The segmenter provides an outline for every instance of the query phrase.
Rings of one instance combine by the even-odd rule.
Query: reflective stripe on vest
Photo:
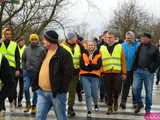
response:
[[[101,72],[100,69],[98,70],[87,71],[82,69],[80,71],[80,75],[89,74],[93,74],[99,76],[100,76]],[[87,54],[83,53],[82,57],[85,65],[91,64],[90,63],[90,62],[89,58]],[[97,54],[93,59],[91,62],[93,64],[97,64],[97,63],[101,56],[100,54]]]
[[[5,45],[4,42],[2,42],[1,47],[1,53],[6,57],[8,61],[10,66],[16,68],[15,54],[16,49],[17,45],[17,43],[12,41],[10,41],[9,46],[8,45],[7,50]]]
[[[100,49],[100,50],[102,57],[102,67],[104,72],[110,70],[122,71],[121,70],[121,62],[122,48],[121,44],[117,44],[114,48],[113,53],[112,51],[112,55],[110,54],[106,46],[102,45]]]
[[[74,49],[74,53],[73,55],[72,51],[70,47],[68,47],[65,43],[62,45],[64,49],[65,49],[71,54],[73,61],[74,68],[77,69],[80,67],[80,60],[81,52],[80,48],[78,44],[75,45]]]

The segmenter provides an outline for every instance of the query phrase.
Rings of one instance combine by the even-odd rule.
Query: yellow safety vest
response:
[[[113,53],[112,51],[112,55],[110,54],[106,46],[104,45],[103,44],[100,48],[100,52],[102,57],[102,68],[104,72],[107,71],[113,70],[120,71],[121,71],[121,62],[122,48],[121,44],[117,44],[114,48]]]
[[[16,68],[15,54],[16,49],[17,45],[17,43],[12,41],[10,41],[10,43],[7,49],[4,43],[5,42],[2,42],[1,47],[1,53],[6,57],[8,61],[10,66]]]
[[[24,51],[26,47],[25,45],[21,48],[18,46],[19,51],[20,55],[20,68],[22,68],[22,58]]]
[[[80,62],[81,52],[80,47],[77,43],[74,48],[74,55],[72,52],[71,48],[64,43],[63,42],[62,47],[68,51],[71,55],[73,60],[73,64],[75,69],[79,69],[80,67]]]
[[[20,57],[22,60],[22,56],[26,47],[25,44],[21,49],[18,45],[19,53],[20,53]]]

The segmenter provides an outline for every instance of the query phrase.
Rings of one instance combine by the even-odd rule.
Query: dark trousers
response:
[[[21,74],[22,75],[18,78],[17,79],[17,86],[19,84],[18,97],[18,102],[21,102],[23,98],[23,88],[24,84],[23,79],[23,75]]]
[[[69,84],[69,88],[68,92],[69,92],[68,102],[68,106],[69,108],[73,108],[75,101],[76,90],[78,81],[79,81],[79,72],[75,72],[77,73],[74,73],[73,81],[72,79]]]
[[[104,78],[105,91],[107,94],[107,100],[106,102],[109,107],[112,107],[113,103],[114,103],[114,104],[118,102],[118,98],[121,91],[122,82],[121,77],[121,75],[119,74],[107,74],[109,75],[105,74],[103,78]]]
[[[99,84],[100,88],[100,98],[102,101],[105,97],[106,96],[105,91],[104,82],[104,78],[102,77],[101,76]]]
[[[13,92],[13,81],[11,80],[5,80],[4,85],[1,91],[0,92],[0,110],[4,109],[5,111],[5,99],[8,97],[12,96],[13,94],[12,90]]]
[[[130,88],[133,82],[133,72],[132,71],[129,71],[127,72],[127,79],[126,80],[123,80],[122,84],[124,84],[122,85],[122,99],[121,102],[126,103]],[[133,92],[132,92],[133,93]],[[132,95],[133,95],[133,94]]]
[[[8,98],[8,99],[11,104],[14,100],[16,102],[17,94],[16,90],[17,91],[16,89],[17,85],[17,79],[15,75],[16,70],[15,69],[11,67],[12,77],[12,85],[10,89],[9,87],[10,91],[10,94]],[[15,104],[16,104],[17,103],[15,103]]]
[[[82,90],[82,85],[80,80],[78,80],[76,90],[78,97],[78,98],[82,97],[82,92],[81,94]]]
[[[157,70],[156,75],[157,79],[156,83],[157,81],[157,85],[159,83],[160,79],[160,66]]]

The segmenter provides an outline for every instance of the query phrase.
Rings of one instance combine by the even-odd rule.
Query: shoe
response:
[[[81,102],[82,102],[83,98],[81,93],[78,93],[78,101]]]
[[[36,114],[36,105],[32,105],[31,108],[31,114],[34,115]]]
[[[123,103],[123,101],[120,105],[120,106],[122,109],[126,109],[126,103]]]
[[[156,80],[156,85],[160,84],[159,83],[159,79],[157,82]]]
[[[26,104],[26,109],[25,107],[24,112],[29,112],[31,108],[31,104],[29,103]]]
[[[143,108],[143,105],[137,105],[134,112],[136,114],[140,112],[141,108]]]
[[[88,111],[87,114],[87,118],[91,118],[91,111]]]
[[[151,114],[151,109],[147,109],[145,106],[145,112],[149,114],[150,112]]]
[[[2,103],[0,106],[0,116],[4,116],[6,109],[5,111],[4,107]]]
[[[69,107],[68,110],[68,114],[69,116],[74,117],[76,114],[73,108],[74,107]]]
[[[98,105],[94,105],[96,106],[94,108],[96,112],[100,110],[99,109]]]
[[[10,112],[14,112],[15,108],[15,106],[14,102],[11,102],[10,105]]]
[[[115,112],[118,111],[118,102],[114,103],[114,110]]]
[[[20,102],[18,102],[18,107],[22,107],[22,103]]]
[[[108,114],[108,115],[112,113],[113,113],[112,107],[108,107],[107,112],[106,110],[106,114]]]

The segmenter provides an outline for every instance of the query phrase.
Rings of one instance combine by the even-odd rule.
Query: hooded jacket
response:
[[[33,72],[38,73],[40,66],[41,63],[45,55],[46,51],[40,44],[39,42],[38,44],[33,47],[30,45],[28,45],[24,51],[24,53],[22,57],[22,66],[24,73],[25,71],[29,71]]]

